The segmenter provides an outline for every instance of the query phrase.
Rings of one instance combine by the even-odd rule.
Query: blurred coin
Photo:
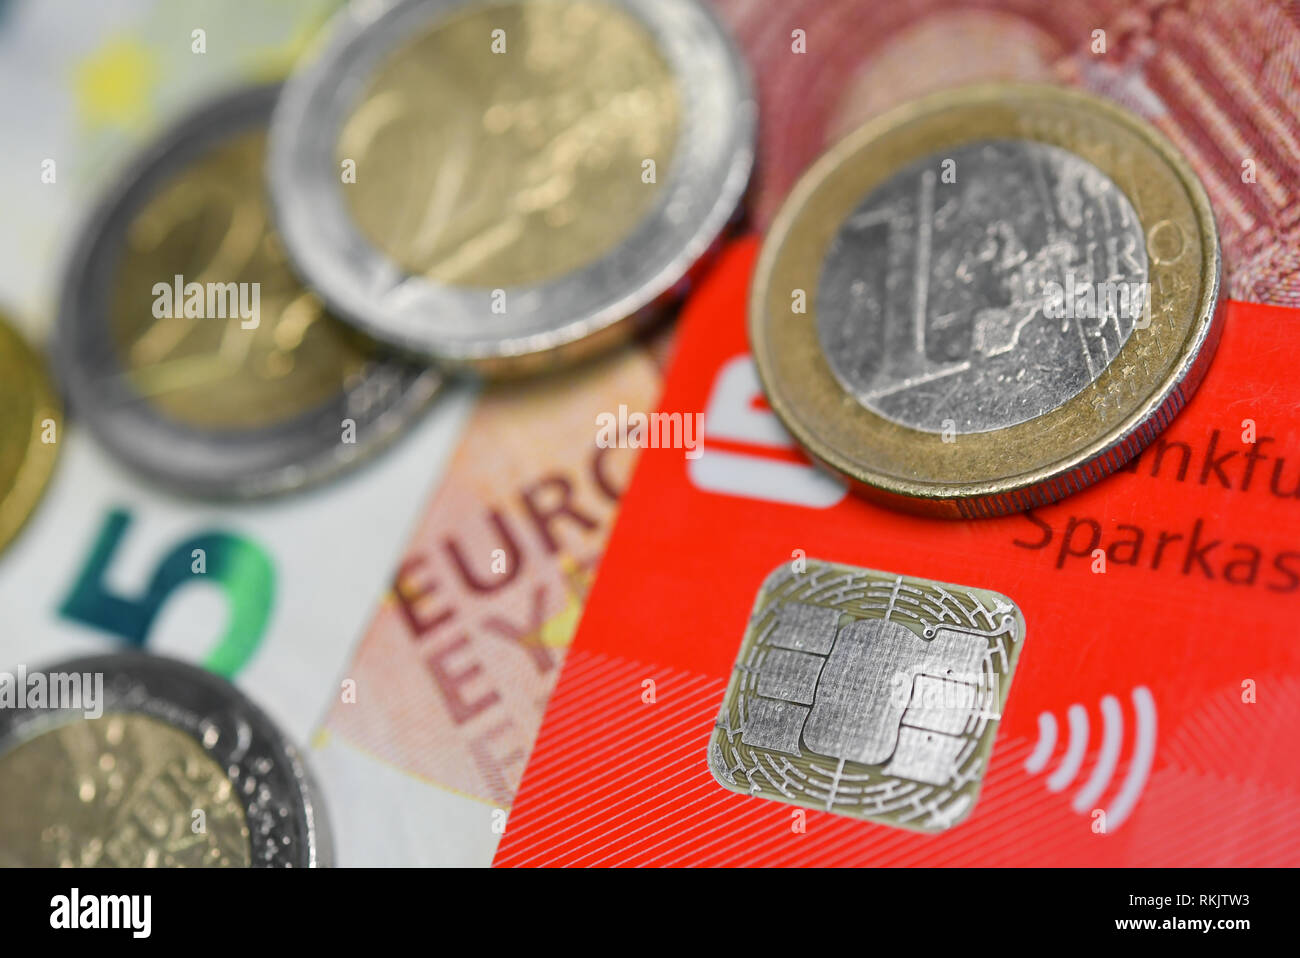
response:
[[[0,551],[11,541],[33,511],[45,488],[52,472],[62,425],[58,400],[51,387],[43,361],[25,342],[6,318],[0,313]]]
[[[204,670],[166,658],[134,653],[73,659],[34,673],[0,673],[6,706],[0,714],[0,866],[230,866],[309,867],[329,864],[329,841],[323,813],[301,756],[260,709],[228,682]]]
[[[162,136],[131,169],[92,220],[74,253],[64,283],[55,348],[57,368],[75,409],[113,452],[154,479],[188,493],[221,497],[246,497],[287,491],[332,474],[364,459],[403,431],[424,410],[441,383],[438,373],[388,356],[330,315],[292,273],[270,219],[263,186],[266,128],[278,90],[268,87],[240,92],[194,110]]]
[[[453,365],[470,365],[488,373],[516,373],[589,352],[625,333],[680,288],[690,269],[711,247],[739,205],[752,165],[756,109],[743,61],[708,6],[698,0],[399,0],[393,3],[353,4],[340,13],[319,56],[289,80],[273,121],[269,173],[275,212],[291,257],[309,283],[339,314],[383,342]]]
[[[1112,104],[1053,87],[989,84],[952,91],[907,104],[867,125],[831,150],[803,178],[778,216],[764,244],[756,272],[749,316],[751,346],[772,407],[807,451],[870,496],[913,512],[970,517],[1001,514],[1054,501],[1113,472],[1141,450],[1180,410],[1201,380],[1219,335],[1220,255],[1217,232],[1205,191],[1182,157],[1149,125]]]

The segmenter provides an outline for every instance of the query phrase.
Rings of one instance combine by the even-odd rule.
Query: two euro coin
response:
[[[707,4],[695,0],[399,0],[386,4],[351,4],[337,16],[318,54],[290,78],[273,120],[268,173],[276,214],[292,262],[334,311],[377,340],[443,364],[493,374],[517,374],[577,358],[632,332],[683,290],[692,268],[710,251],[737,209],[752,168],[757,109],[744,62]]]
[[[227,681],[195,666],[142,652],[76,658],[39,671],[0,674],[0,776],[7,785],[0,793],[0,866],[82,867],[103,866],[312,867],[331,864],[331,842],[316,789],[301,756],[268,716]]]
[[[910,511],[955,518],[998,515],[1054,501],[1106,476],[1137,454],[1182,408],[1203,377],[1219,334],[1220,268],[1219,238],[1205,191],[1183,157],[1152,127],[1122,109],[1090,96],[1050,87],[990,83],[939,94],[884,114],[832,149],[802,178],[765,239],[751,295],[749,329],[754,357],[772,407],[810,455],[870,497]]]
[[[290,270],[262,188],[266,129],[279,88],[270,85],[239,91],[198,106],[161,135],[125,173],[83,231],[66,272],[53,350],[57,369],[74,409],[113,453],[155,481],[184,493],[219,498],[247,498],[287,492],[343,471],[373,454],[413,424],[439,390],[443,377],[426,367],[393,357],[332,316]]]

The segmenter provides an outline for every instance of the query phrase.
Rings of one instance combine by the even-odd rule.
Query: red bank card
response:
[[[1300,646],[1296,637],[1300,577],[1300,311],[1232,302],[1219,351],[1199,392],[1163,435],[1123,472],[1053,506],[999,519],[959,522],[911,517],[859,500],[804,461],[766,408],[747,351],[744,309],[757,241],[735,244],[685,309],[661,411],[705,414],[702,456],[666,448],[643,451],[494,862],[498,865],[1289,865],[1300,864]],[[769,573],[799,556],[993,590],[1014,600],[1025,618],[1024,641],[978,801],[969,817],[939,834],[924,834],[729,791],[711,776],[706,751],[756,596]]]

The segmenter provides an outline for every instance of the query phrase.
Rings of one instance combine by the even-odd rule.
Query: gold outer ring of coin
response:
[[[1114,472],[1142,450],[1183,407],[1203,378],[1221,333],[1221,256],[1216,225],[1206,191],[1184,157],[1149,124],[1119,107],[1087,94],[1043,84],[988,83],[942,92],[903,105],[867,123],[825,153],[799,181],[768,231],[751,284],[748,321],[751,350],[770,405],[806,452],[866,497],[901,510],[939,517],[970,518],[1001,515],[1054,502]],[[963,144],[994,138],[1035,140],[1069,150],[1099,168],[1125,193],[1137,212],[1148,247],[1152,321],[1148,329],[1136,329],[1108,367],[1076,396],[1030,421],[988,432],[964,434],[945,444],[938,434],[915,431],[875,414],[840,386],[823,353],[816,327],[816,289],[827,250],[847,215],[875,188],[911,162]],[[794,316],[789,305],[795,288],[807,291],[807,312]]]
[[[43,494],[53,470],[62,428],[61,404],[49,378],[44,360],[31,348],[4,315],[0,312],[0,551],[5,548],[29,518]],[[13,449],[19,450],[16,470],[6,473],[5,468]],[[44,442],[47,421],[53,421],[55,442]],[[31,416],[23,414],[25,400]]]

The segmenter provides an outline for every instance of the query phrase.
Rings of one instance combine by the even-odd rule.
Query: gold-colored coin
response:
[[[142,714],[106,714],[97,719],[83,719],[40,733],[0,756],[0,865],[50,867],[120,866],[137,867],[249,866],[251,862],[249,831],[242,804],[228,776],[192,737],[157,719]]]
[[[344,189],[350,211],[366,237],[407,271],[447,284],[503,288],[542,282],[596,261],[629,235],[654,203],[677,143],[681,106],[673,71],[649,31],[619,6],[590,0],[529,0],[469,6],[441,19],[388,56],[344,125],[337,146],[338,164],[356,163],[356,180]],[[652,177],[642,175],[647,157],[660,159]]]
[[[0,314],[0,550],[9,543],[34,510],[52,473],[62,429],[60,404],[51,386],[43,361],[26,343],[6,319]]]
[[[690,272],[733,221],[752,169],[757,108],[746,65],[707,0],[396,0],[341,9],[314,57],[299,66],[286,85],[272,119],[267,174],[275,215],[292,262],[335,313],[376,340],[443,365],[507,377],[577,360],[629,336],[682,294]]]
[[[281,243],[271,224],[262,179],[266,145],[266,131],[255,128],[228,139],[176,173],[151,198],[128,225],[109,314],[112,335],[133,388],[145,400],[181,424],[209,429],[251,429],[286,422],[336,397],[359,373],[373,350],[325,312],[320,301],[297,280],[287,264]],[[209,283],[235,293],[222,298],[224,317],[207,314]],[[190,283],[203,291],[202,314],[185,315]],[[243,311],[228,308],[239,298]],[[174,290],[180,275],[180,297]]]
[[[1183,157],[1149,125],[1118,107],[1087,95],[1052,87],[989,83],[924,98],[879,117],[833,148],[800,181],[765,239],[750,298],[749,330],[753,354],[771,405],[796,438],[816,459],[872,498],[919,513],[953,517],[995,515],[1051,502],[1113,472],[1143,448],[1178,412],[1199,383],[1217,344],[1221,254],[1208,196]]]
[[[142,473],[188,495],[249,498],[288,492],[351,468],[383,448],[414,422],[440,387],[441,376],[384,352],[332,316],[290,270],[278,230],[273,227],[263,180],[269,118],[279,97],[279,86],[257,86],[234,91],[198,105],[169,127],[124,172],[78,236],[64,279],[51,355],[71,405],[106,448]]]

